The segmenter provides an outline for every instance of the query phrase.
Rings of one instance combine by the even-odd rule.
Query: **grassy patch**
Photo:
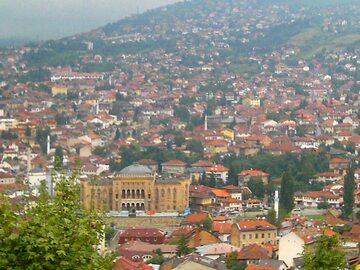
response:
[[[290,42],[289,43],[296,46],[302,46],[309,41],[312,40],[321,34],[321,30],[319,27],[315,27],[313,28],[309,28],[305,29],[300,33],[291,38]]]
[[[354,43],[360,41],[360,34],[350,34],[338,38],[334,40],[333,44],[339,46],[344,45],[349,45]]]
[[[242,74],[246,74],[253,75],[258,73],[260,69],[259,68],[258,64],[234,64],[229,67],[229,71],[230,69],[233,73]]]
[[[289,44],[299,47],[301,51],[297,58],[302,59],[308,59],[312,57],[317,53],[324,49],[330,49],[338,47],[350,45],[360,41],[360,34],[349,34],[345,35],[329,33],[329,32],[322,31],[320,27],[316,27],[312,28],[308,28],[303,31],[290,39]]]
[[[310,215],[304,216],[308,219],[319,220],[323,221],[324,219],[324,215],[317,214],[319,215]]]

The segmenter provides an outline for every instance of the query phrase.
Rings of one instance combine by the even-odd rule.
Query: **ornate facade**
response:
[[[148,211],[165,212],[184,211],[189,205],[189,187],[191,181],[189,177],[185,178],[164,177],[154,174],[148,167],[136,164],[125,168],[111,179],[102,179],[87,181],[82,181],[82,197],[85,207],[101,209],[105,211],[118,211],[127,210],[134,213],[137,210]]]

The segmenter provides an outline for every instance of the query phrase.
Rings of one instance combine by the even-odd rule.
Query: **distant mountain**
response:
[[[27,58],[31,63],[41,65],[47,64],[72,65],[77,63],[77,53],[86,50],[86,42],[90,41],[94,43],[94,52],[106,56],[112,56],[120,54],[133,54],[150,52],[161,48],[166,52],[178,54],[188,66],[195,65],[199,62],[198,55],[205,55],[215,50],[220,55],[210,58],[228,57],[236,64],[241,64],[243,59],[278,50],[290,49],[301,52],[296,55],[297,58],[310,58],[322,50],[345,47],[350,49],[357,48],[360,43],[360,1],[352,0],[287,0],[193,0],[180,2],[172,5],[151,10],[139,15],[129,17],[110,24],[91,32],[56,41],[42,43],[41,49],[35,54],[30,54]],[[192,49],[197,51],[196,55],[188,52]]]

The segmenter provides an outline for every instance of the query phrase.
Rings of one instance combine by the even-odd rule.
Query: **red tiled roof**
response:
[[[192,167],[211,167],[213,166],[213,162],[201,160],[195,163],[191,164]]]
[[[339,158],[335,158],[333,159],[332,159],[328,162],[332,164],[343,163],[349,163],[350,161],[350,160]]]
[[[271,255],[267,249],[261,245],[257,244],[251,244],[249,245],[244,247],[238,254],[237,259],[240,260],[250,260],[267,259],[271,259]]]
[[[186,164],[186,163],[180,160],[172,160],[165,162],[160,165],[173,166],[185,166]]]
[[[240,192],[241,188],[240,187],[232,185],[230,185],[222,187],[226,190],[239,190]]]
[[[225,172],[230,170],[224,166],[219,164],[215,164],[215,165],[211,167],[206,170],[208,172]]]
[[[227,145],[227,141],[225,140],[217,139],[219,140],[210,140],[205,142],[206,145],[220,146]]]
[[[246,268],[245,270],[276,270],[275,268],[264,266],[257,265],[253,264],[249,264]]]
[[[232,195],[225,190],[217,189],[214,188],[210,190],[214,193],[214,195],[217,197],[226,198],[231,196]]]
[[[204,212],[200,213],[192,214],[186,217],[183,222],[186,224],[198,224],[202,222],[204,220],[209,217],[209,214]]]
[[[221,201],[224,203],[240,203],[243,201],[235,198],[225,198],[225,199]]]
[[[151,159],[142,159],[137,162],[137,163],[141,165],[157,165],[157,162],[155,160]]]
[[[115,266],[114,266],[113,270],[153,270],[153,267],[150,266],[146,264],[142,263],[135,262],[131,260],[122,257],[118,259]]]
[[[227,219],[227,217],[223,216],[215,216],[217,217],[213,217],[213,221],[215,222],[216,221],[226,221]]]
[[[240,221],[237,223],[236,223],[239,229],[242,230],[248,231],[249,230],[275,230],[276,228],[277,227],[273,225],[268,222],[269,221],[263,220],[243,220],[245,221]]]
[[[324,228],[323,234],[329,236],[335,236],[336,234],[334,231],[328,228],[326,228],[325,230]]]
[[[120,234],[120,237],[159,237],[163,236],[163,234],[159,229],[153,228],[132,228],[126,230]]]
[[[245,170],[237,174],[239,176],[244,176],[249,175],[253,177],[268,177],[269,175],[270,174],[257,170]]]
[[[323,177],[337,177],[341,176],[339,173],[331,172],[332,171],[328,172],[317,173],[316,176]]]
[[[215,232],[217,232],[221,234],[231,234],[231,231],[232,225],[233,224],[229,223],[213,222],[213,225],[212,230]]]
[[[309,192],[308,192],[303,195],[304,197],[317,198],[322,198],[333,199],[337,199],[340,197],[338,196],[333,194],[332,192],[328,191],[311,191]]]
[[[190,185],[189,191],[191,192],[189,193],[207,193],[212,190],[211,189],[211,188],[206,186],[200,185]]]

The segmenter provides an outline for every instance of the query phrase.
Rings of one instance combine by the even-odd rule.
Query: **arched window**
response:
[[[145,191],[143,188],[141,191],[141,198],[144,199],[145,197]]]
[[[167,197],[170,201],[171,197],[171,190],[169,187],[167,190]]]
[[[134,199],[135,199],[135,190],[133,190],[135,189],[131,190],[131,194],[132,194],[131,198]]]

